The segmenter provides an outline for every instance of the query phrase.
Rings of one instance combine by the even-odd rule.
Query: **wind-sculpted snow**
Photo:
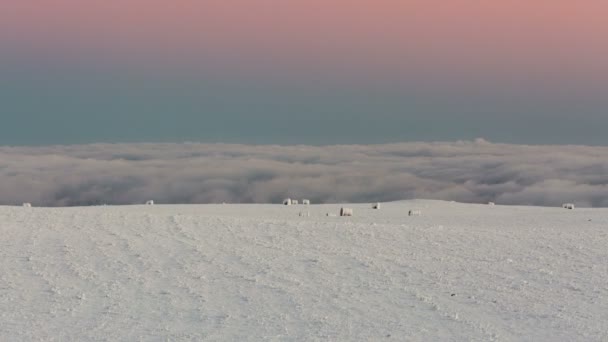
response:
[[[38,206],[64,206],[102,204],[125,204],[142,203],[151,199],[158,203],[276,203],[287,197],[311,199],[315,203],[350,202],[370,202],[422,198],[484,203],[558,206],[565,202],[572,202],[581,207],[608,207],[608,148],[577,146],[528,146],[495,144],[482,140],[471,142],[437,143],[414,143],[360,146],[260,146],[210,144],[110,144],[45,147],[0,147],[0,204],[18,204],[29,201]]]
[[[0,207],[0,340],[9,341],[339,341],[608,341],[608,210],[489,206],[430,201],[385,202],[379,211],[367,205],[351,204],[355,217],[326,217],[326,212],[337,213],[341,205],[308,205],[309,217],[298,216],[301,206],[257,205],[104,206],[83,208],[40,208]],[[422,210],[423,216],[406,216],[409,209]]]

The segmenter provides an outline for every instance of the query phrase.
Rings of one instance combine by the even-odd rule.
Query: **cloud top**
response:
[[[0,147],[0,205],[11,205],[29,201],[38,206],[63,206],[143,203],[151,198],[157,203],[210,203],[279,202],[285,197],[310,199],[315,203],[340,202],[371,202],[418,198],[486,203],[558,206],[565,202],[574,202],[577,206],[608,207],[608,148],[583,146],[535,146],[496,144],[480,139],[471,142],[411,143],[376,145],[314,146],[262,146],[187,143],[183,144],[103,144],[41,147]]]

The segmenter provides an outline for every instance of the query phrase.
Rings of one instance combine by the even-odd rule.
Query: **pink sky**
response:
[[[601,0],[564,1],[560,0],[491,0],[328,0],[115,0],[93,1],[71,0],[5,0],[0,3],[0,49],[5,46],[42,49],[48,53],[69,55],[68,51],[92,51],[119,59],[192,65],[215,63],[237,66],[249,63],[270,67],[330,69],[339,68],[349,71],[393,74],[408,73],[425,70],[444,75],[453,75],[473,71],[510,74],[513,70],[585,78],[597,78],[608,73],[608,2]]]

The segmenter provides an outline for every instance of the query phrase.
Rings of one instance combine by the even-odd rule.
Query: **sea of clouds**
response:
[[[377,145],[295,146],[204,144],[191,143],[177,144],[105,144],[35,147],[0,147],[0,205],[12,205],[30,202],[39,206],[65,206],[111,204],[139,204],[151,199],[158,203],[277,203],[286,197],[311,199],[313,203],[390,201],[404,199],[436,199],[483,203],[556,206],[566,202],[573,202],[579,206],[608,207],[608,147],[572,146],[535,146],[496,144],[479,139],[474,141],[435,143],[408,143]]]

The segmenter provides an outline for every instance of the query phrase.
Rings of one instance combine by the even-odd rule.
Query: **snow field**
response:
[[[337,213],[342,204],[306,206],[310,216],[300,216],[301,206],[265,205],[155,205],[54,208],[0,207],[0,341],[44,340],[191,341],[348,341],[608,341],[608,210],[492,206],[429,201],[382,202],[382,210],[373,210],[369,204],[346,204],[355,211],[353,217],[326,217],[327,213]],[[424,215],[408,217],[408,210],[421,210]]]

